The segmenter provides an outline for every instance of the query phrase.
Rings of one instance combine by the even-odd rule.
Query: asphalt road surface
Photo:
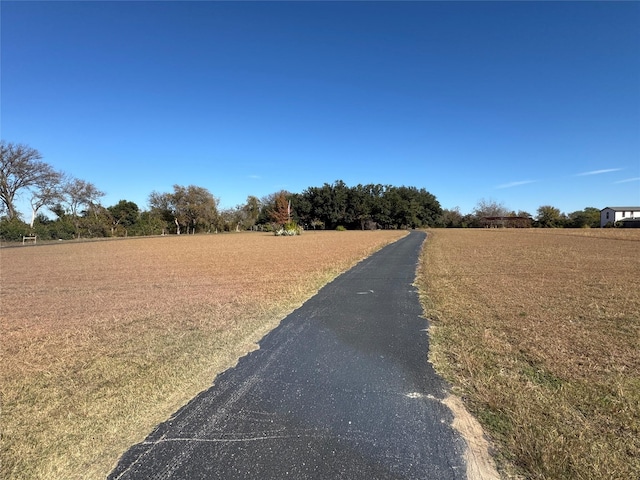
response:
[[[435,374],[427,360],[428,346],[427,321],[422,318],[417,292],[413,285],[420,248],[425,238],[424,232],[411,232],[408,236],[382,249],[336,279],[289,316],[260,342],[260,348],[241,359],[237,366],[219,375],[210,389],[200,394],[152,432],[146,440],[127,451],[108,478],[113,479],[368,479],[466,479],[463,439],[451,428],[452,414],[440,401],[446,396],[446,384]]]

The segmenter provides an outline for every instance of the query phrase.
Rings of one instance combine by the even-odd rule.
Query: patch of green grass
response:
[[[543,365],[529,363],[521,368],[521,375],[526,379],[536,384],[547,388],[553,391],[556,391],[563,386],[563,381],[545,369]]]

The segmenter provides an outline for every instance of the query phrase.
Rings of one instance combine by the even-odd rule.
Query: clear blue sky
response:
[[[481,199],[503,203],[507,208],[535,213],[540,205],[552,205],[567,213],[589,207],[640,205],[640,2],[115,2],[1,2],[1,135],[6,142],[26,143],[40,151],[46,162],[105,191],[105,207],[127,198],[146,209],[149,192],[171,192],[173,184],[202,186],[219,198],[222,209],[243,203],[248,195],[262,196],[284,189],[294,192],[340,179],[348,185],[373,183],[414,186],[433,192],[443,207],[470,213]]]

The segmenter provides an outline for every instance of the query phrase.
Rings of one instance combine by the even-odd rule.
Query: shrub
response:
[[[303,228],[294,221],[287,222],[282,228],[274,229],[274,234],[277,236],[294,236],[302,234]]]
[[[12,241],[21,241],[23,235],[30,235],[30,229],[29,225],[16,218],[9,220],[3,218],[0,222],[0,238],[5,241],[11,242]]]
[[[345,231],[347,230],[346,227],[342,226],[343,225],[339,225],[336,227],[336,231]]]

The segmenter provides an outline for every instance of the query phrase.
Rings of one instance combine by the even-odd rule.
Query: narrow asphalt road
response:
[[[241,359],[237,366],[218,376],[210,389],[200,394],[149,435],[147,439],[126,452],[108,478],[113,479],[333,479],[466,479],[463,439],[451,428],[452,414],[441,401],[446,395],[446,385],[434,372],[427,361],[428,339],[414,282],[420,248],[425,238],[424,232],[411,232],[408,236],[382,249],[336,279],[289,316],[260,342],[260,348]]]

